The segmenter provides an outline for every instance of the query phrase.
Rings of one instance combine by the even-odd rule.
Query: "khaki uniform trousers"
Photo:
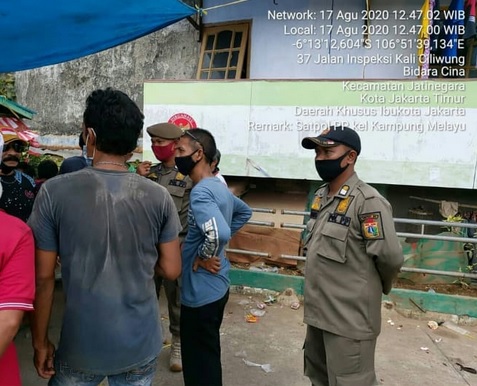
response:
[[[356,340],[336,335],[331,333],[311,326],[307,326],[307,332],[304,347],[304,357],[305,375],[309,377],[313,386],[373,386],[378,384],[375,372],[374,362],[376,339],[368,340]]]

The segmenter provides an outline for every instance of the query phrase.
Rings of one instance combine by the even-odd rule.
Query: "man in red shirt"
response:
[[[34,261],[34,243],[31,229],[22,221],[0,210],[0,385],[21,386],[19,366],[13,340],[21,324],[24,312],[33,310],[33,304],[35,288]],[[3,138],[0,134],[0,160],[3,147]],[[2,193],[2,187],[0,183],[0,198]]]

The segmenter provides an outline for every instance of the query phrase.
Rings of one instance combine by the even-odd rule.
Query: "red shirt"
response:
[[[4,310],[15,310],[32,311],[35,288],[34,253],[34,245],[33,236],[30,228],[22,221],[1,211],[0,212],[0,313]],[[18,362],[15,348],[12,342],[1,358],[0,356],[0,386],[21,386]]]

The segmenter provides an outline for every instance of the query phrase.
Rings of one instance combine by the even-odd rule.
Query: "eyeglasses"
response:
[[[28,147],[23,143],[19,141],[15,141],[7,144],[4,144],[3,148],[3,152],[5,152],[9,150],[9,149],[13,149],[16,152],[21,153],[27,150]]]
[[[184,134],[189,136],[195,141],[203,148],[203,145],[202,144],[197,137],[193,135],[190,131],[191,130],[186,130],[185,129]]]

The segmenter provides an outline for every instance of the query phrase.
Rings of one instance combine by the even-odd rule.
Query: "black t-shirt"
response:
[[[82,169],[88,166],[86,159],[82,156],[74,156],[64,160],[61,165],[59,170],[59,174],[64,174],[77,171]]]
[[[3,209],[7,213],[20,219],[26,222],[31,213],[35,196],[35,185],[32,178],[18,171],[15,171],[13,175],[5,176],[0,177],[3,189],[3,193],[0,199],[0,209]]]

